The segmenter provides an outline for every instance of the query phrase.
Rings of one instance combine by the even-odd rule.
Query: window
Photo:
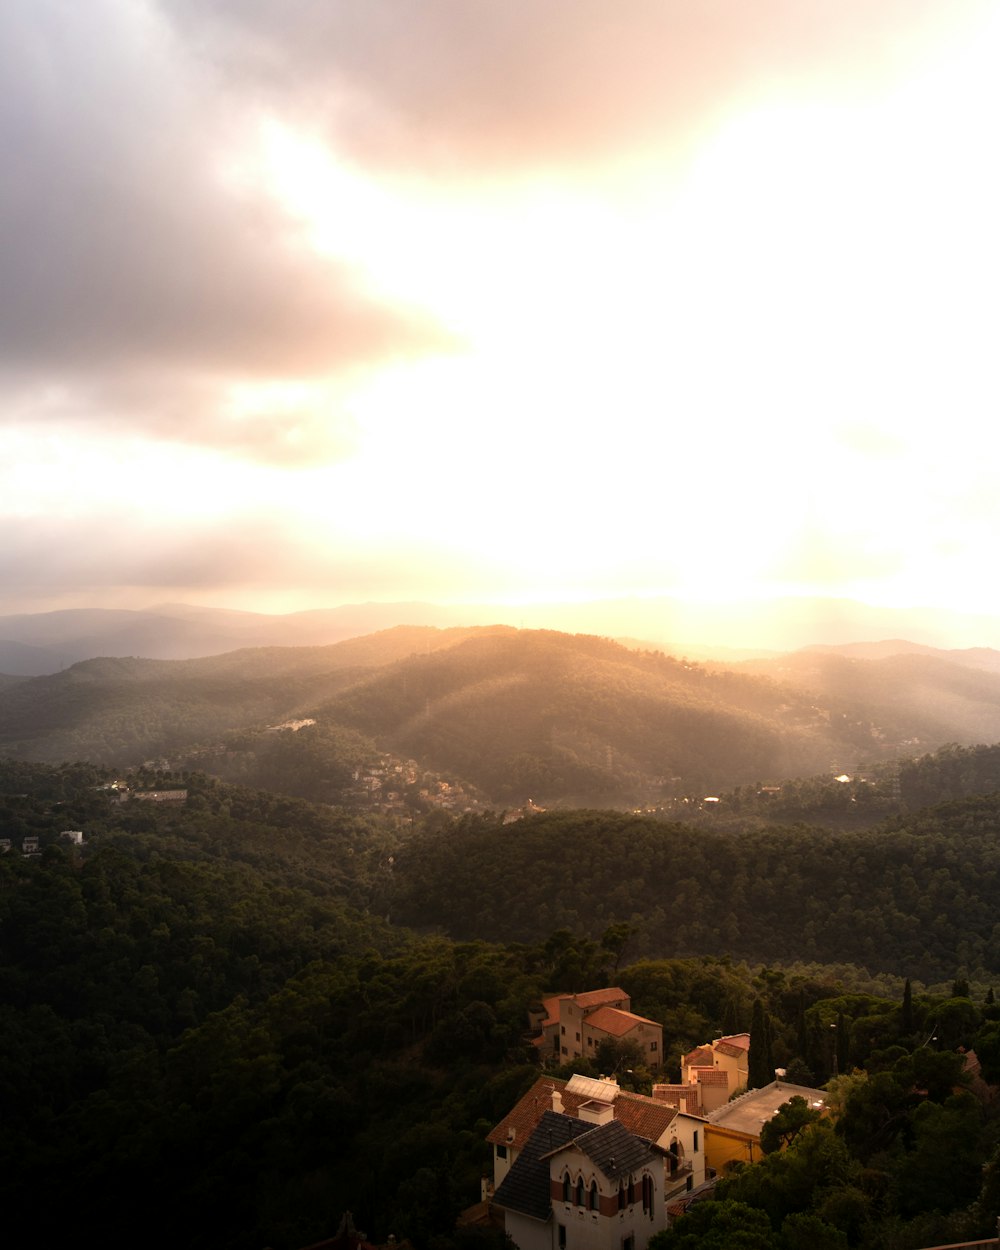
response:
[[[635,1243],[634,1234],[630,1234],[622,1239],[622,1250],[635,1250]]]
[[[656,1052],[658,1049],[658,1044],[656,1040],[650,1042],[649,1048],[651,1052]]]
[[[591,1035],[589,1038],[588,1036],[587,1042],[588,1046],[593,1047],[594,1043],[593,1038]]]
[[[627,1199],[629,1206],[635,1203],[635,1189],[634,1178],[630,1175],[629,1177],[627,1191]]]
[[[599,1198],[596,1180],[591,1182],[589,1194],[589,1209],[596,1212],[599,1208]]]
[[[693,1151],[696,1152],[699,1150],[699,1131],[695,1129],[693,1136]]]
[[[626,1204],[626,1197],[624,1181],[620,1179],[618,1194],[618,1208],[620,1211],[625,1209]]]
[[[580,1033],[576,1032],[575,1038],[577,1042],[580,1042]]]
[[[562,1185],[562,1194],[563,1202],[568,1204],[571,1199],[571,1182],[568,1172],[564,1173]]]
[[[644,1173],[641,1184],[643,1213],[652,1218],[653,1213],[654,1187],[652,1177]]]
[[[561,1035],[565,1035],[566,1031],[565,1025],[561,1026]]]
[[[576,1195],[575,1200],[577,1205],[582,1207],[584,1204],[584,1182],[581,1174],[577,1181],[576,1188]]]
[[[560,1223],[558,1226],[558,1246],[559,1250],[566,1250],[566,1227]]]
[[[561,1053],[564,1055],[568,1055],[568,1051],[566,1046],[561,1047]]]
[[[497,1158],[502,1159],[507,1159],[507,1149],[506,1145],[501,1144],[496,1146]]]

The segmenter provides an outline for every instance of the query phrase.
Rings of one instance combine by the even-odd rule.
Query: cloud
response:
[[[325,124],[334,141],[363,161],[473,173],[586,165],[655,143],[667,152],[749,92],[812,81],[818,87],[847,62],[858,87],[933,43],[946,15],[934,0],[842,0],[837,5],[779,0],[699,0],[545,0],[365,0],[364,4],[299,0],[225,0],[207,7],[200,0],[170,0],[167,10],[181,35],[212,58],[238,90],[257,91],[275,107]],[[954,21],[956,8],[976,12],[981,2],[949,6],[948,21]]]
[[[229,164],[253,138],[253,101],[236,100],[171,32],[154,6],[103,0],[84,6],[61,0],[17,0],[0,8],[0,142],[6,157],[0,201],[0,371],[9,395],[23,398],[43,380],[77,394],[80,413],[96,420],[96,397],[110,389],[143,384],[152,401],[129,407],[128,422],[161,438],[166,432],[159,413],[199,388],[204,395],[230,378],[325,377],[390,358],[441,348],[445,336],[411,312],[381,304],[347,266],[316,256],[278,204],[232,174]]]

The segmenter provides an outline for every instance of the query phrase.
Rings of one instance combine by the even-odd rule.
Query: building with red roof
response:
[[[654,1070],[661,1066],[663,1053],[662,1025],[633,1013],[629,995],[618,986],[575,994],[556,994],[548,996],[529,1015],[537,1035],[533,1040],[543,1057],[562,1062],[581,1057],[593,1059],[602,1040],[631,1041],[639,1046],[646,1066]]]

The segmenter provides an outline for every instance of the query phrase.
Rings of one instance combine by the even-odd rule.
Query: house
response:
[[[146,802],[158,804],[169,804],[182,805],[186,803],[188,798],[188,789],[173,789],[171,790],[158,790],[132,791],[128,796],[129,800],[135,802]]]
[[[504,1211],[506,1229],[522,1250],[574,1250],[621,1250],[631,1237],[633,1250],[642,1250],[652,1233],[667,1226],[668,1206],[705,1182],[704,1121],[646,1096],[622,1090],[615,1081],[574,1075],[567,1081],[541,1077],[486,1138],[494,1150],[493,1204]],[[570,1198],[564,1200],[568,1176]],[[603,1130],[591,1138],[592,1129]]]
[[[796,1096],[804,1098],[809,1105],[819,1111],[825,1111],[827,1094],[821,1090],[791,1084],[783,1080],[777,1080],[762,1088],[752,1090],[708,1114],[705,1135],[706,1160],[709,1167],[719,1173],[731,1162],[751,1163],[759,1161],[763,1153],[760,1144],[761,1127],[772,1119],[782,1105]]]
[[[533,1040],[543,1057],[561,1062],[580,1057],[594,1058],[601,1041],[610,1040],[634,1042],[640,1048],[647,1066],[653,1069],[661,1067],[663,1051],[662,1025],[631,1012],[630,996],[618,986],[575,994],[556,994],[545,997],[529,1014],[533,1030],[538,1034]]]
[[[657,1084],[653,1090],[654,1097],[677,1106],[697,1107],[697,1114],[705,1115],[725,1105],[735,1093],[746,1088],[748,1077],[749,1032],[719,1037],[711,1043],[697,1047],[681,1059],[681,1082],[677,1084]]]

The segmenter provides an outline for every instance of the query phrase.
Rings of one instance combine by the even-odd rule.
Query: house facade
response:
[[[724,1106],[735,1093],[746,1088],[748,1078],[749,1032],[718,1037],[711,1043],[697,1047],[681,1059],[681,1082],[677,1084],[657,1084],[652,1091],[655,1097],[676,1106],[690,1109],[695,1105],[699,1114],[706,1116]]]
[[[543,1058],[562,1062],[581,1057],[593,1059],[601,1042],[605,1040],[630,1041],[639,1046],[647,1066],[654,1070],[662,1065],[663,1045],[662,1025],[631,1012],[631,998],[618,986],[575,994],[558,994],[547,996],[529,1016],[532,1027],[537,1033],[534,1042]]]
[[[668,1225],[671,1205],[705,1181],[704,1121],[651,1098],[623,1090],[614,1082],[575,1075],[567,1081],[541,1077],[486,1138],[494,1148],[493,1204],[504,1212],[506,1230],[522,1250],[642,1250],[651,1235]]]

